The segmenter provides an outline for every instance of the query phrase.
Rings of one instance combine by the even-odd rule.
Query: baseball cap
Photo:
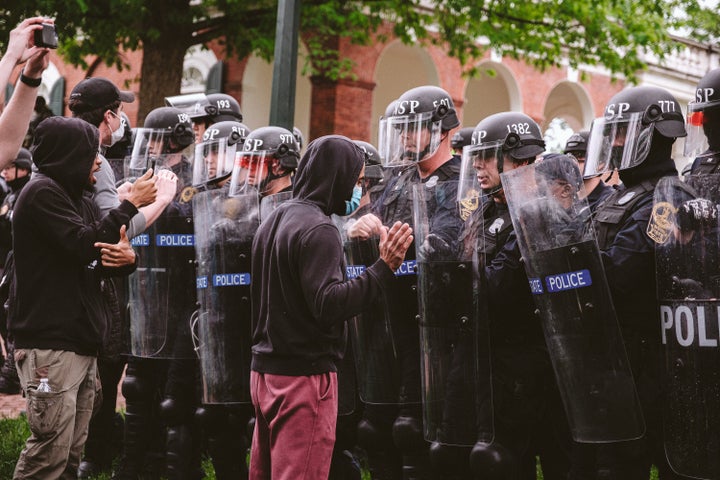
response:
[[[99,108],[113,103],[119,100],[126,103],[130,103],[134,101],[135,97],[133,93],[129,91],[121,91],[110,81],[104,78],[98,77],[92,77],[82,81],[75,86],[70,95],[70,99],[75,99],[92,108]]]

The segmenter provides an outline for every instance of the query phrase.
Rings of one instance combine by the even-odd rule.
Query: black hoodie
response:
[[[21,192],[15,205],[13,221],[13,243],[16,277],[11,296],[8,327],[15,340],[15,348],[34,348],[72,351],[82,355],[97,355],[106,328],[106,314],[100,292],[100,275],[129,273],[135,266],[107,270],[101,266],[99,249],[93,246],[95,242],[116,243],[119,239],[119,230],[138,211],[130,202],[124,201],[101,221],[98,208],[89,196],[89,176],[98,151],[99,135],[97,128],[82,120],[55,116],[38,124],[33,145],[33,160],[39,170]]]
[[[363,152],[350,140],[341,136],[324,136],[310,144],[298,167],[293,188],[293,199],[279,206],[261,225],[253,241],[252,254],[252,316],[253,326],[252,369],[262,373],[297,376],[319,374],[336,370],[335,360],[342,358],[346,343],[345,321],[360,313],[366,306],[376,301],[387,286],[396,279],[385,261],[379,260],[367,269],[366,274],[345,282],[343,247],[339,232],[330,218],[331,214],[345,215],[345,201],[350,199],[364,162]]]

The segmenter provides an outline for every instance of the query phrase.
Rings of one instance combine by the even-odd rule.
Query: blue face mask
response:
[[[362,188],[356,185],[353,189],[352,196],[350,200],[345,202],[346,204],[346,210],[345,215],[349,215],[355,211],[359,206],[360,200],[362,196]]]

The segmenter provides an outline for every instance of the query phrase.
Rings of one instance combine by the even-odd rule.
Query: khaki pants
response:
[[[29,349],[16,351],[15,355],[20,381],[27,398],[27,416],[31,433],[16,465],[13,479],[30,479],[45,480],[77,478],[77,470],[88,431],[88,426],[92,413],[95,394],[96,358],[79,355],[69,351]],[[48,377],[52,393],[35,392],[41,377]]]

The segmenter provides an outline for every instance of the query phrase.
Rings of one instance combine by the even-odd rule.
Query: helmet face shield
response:
[[[247,193],[252,189],[261,190],[264,182],[272,166],[272,162],[275,158],[272,152],[260,150],[258,151],[238,151],[235,156],[235,160],[231,180],[229,195],[232,196]]]
[[[223,179],[232,173],[238,143],[228,145],[228,138],[219,138],[221,139],[210,140],[196,145],[194,166],[193,173],[193,186],[205,185],[214,181]]]
[[[419,162],[433,155],[440,145],[442,133],[442,120],[433,120],[434,112],[425,112],[417,114],[402,116],[383,117],[380,121],[379,132],[379,152],[385,166],[391,167],[409,165]]]
[[[692,161],[697,157],[708,154],[710,150],[717,151],[717,145],[711,145],[711,143],[717,144],[718,140],[713,138],[720,130],[720,100],[708,102],[695,102],[688,104],[686,130],[687,128],[687,136],[685,140],[684,151],[684,155]]]
[[[474,196],[481,192],[488,194],[497,192],[501,186],[500,177],[500,172],[498,166],[498,160],[502,158],[503,152],[503,142],[496,141],[474,145],[469,145],[463,148],[458,194],[458,201]],[[470,189],[470,191],[462,191],[465,189]]]
[[[652,138],[653,123],[648,124],[643,122],[643,113],[626,114],[622,119],[608,120],[604,118],[598,118],[593,122],[583,176],[589,178],[615,169],[622,170],[634,167],[642,163],[647,156]]]
[[[148,168],[158,169],[165,164],[164,159],[169,156],[168,147],[172,139],[173,133],[168,130],[145,128],[137,128],[135,134],[135,138],[132,151],[130,155],[126,160],[126,176],[131,177],[141,176]],[[189,159],[193,158],[191,148],[187,148],[178,152],[173,151],[172,154],[178,153]]]

